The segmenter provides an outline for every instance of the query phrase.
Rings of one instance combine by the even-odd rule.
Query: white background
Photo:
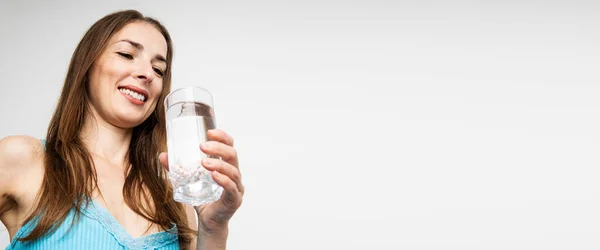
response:
[[[87,28],[100,17],[118,9],[135,8],[162,21],[170,31],[175,42],[174,87],[194,84],[208,88],[215,96],[217,125],[234,136],[247,191],[244,203],[230,223],[229,249],[600,249],[600,218],[600,121],[599,117],[600,5],[595,1],[343,1],[339,0],[299,1],[183,1],[39,1],[3,1],[0,7],[0,137],[25,133],[42,139],[61,88],[71,54]],[[0,228],[0,249],[9,243],[6,231]]]

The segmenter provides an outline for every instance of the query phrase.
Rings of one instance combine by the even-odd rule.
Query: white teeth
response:
[[[126,89],[122,88],[118,90],[121,92],[127,94],[138,100],[143,101],[145,100],[145,96],[141,94],[136,92],[129,89]]]

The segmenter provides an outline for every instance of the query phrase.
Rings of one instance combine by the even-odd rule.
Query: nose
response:
[[[134,75],[135,78],[140,80],[144,83],[149,83],[153,81],[155,76],[154,74],[154,70],[151,64],[149,63],[139,63],[139,64]]]

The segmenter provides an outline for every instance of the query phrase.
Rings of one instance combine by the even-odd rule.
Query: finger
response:
[[[211,140],[218,141],[230,146],[234,146],[234,141],[232,137],[228,134],[222,130],[218,129],[211,129],[213,130],[209,130],[207,133],[209,140]]]
[[[208,141],[200,145],[200,149],[205,153],[209,155],[212,155],[220,157],[225,161],[229,163],[237,168],[238,164],[237,151],[233,147],[217,141]]]
[[[206,158],[202,160],[202,165],[207,169],[211,171],[216,171],[228,177],[236,184],[238,190],[243,194],[244,190],[241,179],[242,179],[239,169],[232,165],[224,161],[219,159],[210,158]]]
[[[168,161],[168,156],[166,152],[163,152],[159,154],[159,161],[162,166],[168,171],[169,170]]]
[[[230,178],[225,175],[220,173],[217,171],[212,171],[212,176],[216,183],[223,187],[224,193],[220,201],[224,206],[226,210],[231,213],[235,212],[241,205],[242,201],[242,195],[237,188],[237,186]]]

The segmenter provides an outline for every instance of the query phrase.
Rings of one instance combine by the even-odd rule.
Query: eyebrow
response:
[[[144,48],[145,47],[141,44],[137,42],[126,39],[122,39],[124,40],[120,40],[117,42],[126,42],[130,44],[134,47],[139,50],[143,50]],[[154,58],[165,63],[167,63],[166,58],[161,55],[157,54]]]

